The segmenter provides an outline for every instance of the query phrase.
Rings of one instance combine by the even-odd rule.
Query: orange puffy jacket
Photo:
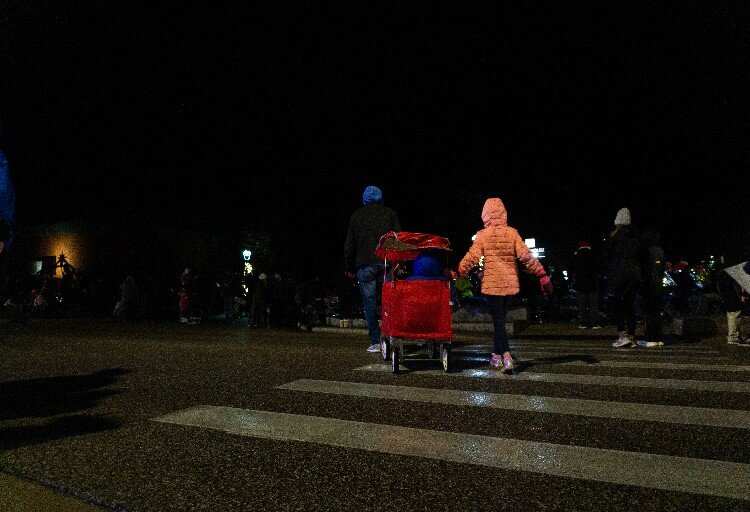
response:
[[[485,227],[477,233],[474,242],[459,264],[458,269],[459,274],[466,275],[483,258],[483,273],[481,287],[481,292],[486,295],[496,295],[503,296],[516,294],[520,291],[516,260],[521,261],[528,271],[540,277],[546,274],[545,269],[538,259],[534,257],[516,229],[507,225],[507,212],[503,203],[499,198],[488,198],[484,204],[481,217]]]

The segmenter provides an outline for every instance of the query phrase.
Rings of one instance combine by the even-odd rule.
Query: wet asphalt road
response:
[[[750,428],[745,424],[722,424],[733,411],[750,412],[750,350],[725,345],[719,336],[662,349],[612,350],[609,332],[583,334],[567,327],[523,332],[513,340],[521,364],[518,375],[545,376],[540,380],[477,377],[470,370],[487,371],[491,335],[458,335],[453,347],[459,354],[457,374],[445,375],[438,364],[410,353],[402,375],[376,369],[385,365],[378,354],[365,353],[366,337],[360,333],[309,332],[212,325],[128,324],[112,321],[47,320],[23,325],[1,324],[0,351],[0,466],[3,471],[110,509],[130,511],[365,510],[509,510],[750,511],[750,487],[744,488],[750,457]],[[609,461],[610,453],[620,453],[687,458],[717,482],[727,467],[736,477],[727,473],[724,492],[707,491],[698,486],[659,485],[665,478],[659,465],[636,465],[638,485],[627,484],[632,467],[589,467],[579,477],[555,475],[555,459],[529,470],[523,448],[517,454],[519,470],[451,458],[440,446],[430,447],[432,455],[387,452],[389,432],[404,432],[400,427],[580,447]],[[289,439],[280,431],[269,436],[243,435],[202,427],[153,420],[204,405],[286,414],[305,428],[305,417],[344,420],[343,425],[386,425],[366,450],[341,443]],[[278,388],[301,380],[414,387],[442,397],[450,390],[518,397],[537,404],[539,397],[603,401],[613,416],[553,412],[544,408],[493,407]],[[632,419],[620,412],[629,403],[676,406],[685,412],[685,421]],[[690,408],[709,408],[708,424],[691,419]],[[253,433],[252,421],[242,415],[241,428]],[[576,378],[602,377],[594,383]],[[732,463],[715,469],[713,461]],[[690,390],[681,385],[697,381]],[[719,388],[700,387],[718,382]]]

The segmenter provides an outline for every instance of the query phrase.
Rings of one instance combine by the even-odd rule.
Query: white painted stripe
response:
[[[667,354],[671,356],[683,355],[712,357],[715,356],[725,356],[722,352],[710,349],[692,348],[672,348],[672,346],[666,346],[651,348],[616,348],[611,346],[611,341],[605,343],[600,345],[588,344],[570,344],[564,343],[544,345],[540,344],[517,344],[513,343],[509,344],[511,350],[548,351],[562,351],[566,352],[577,351],[584,351],[626,354],[628,353],[648,355],[661,354]],[[479,351],[488,352],[492,350],[492,343],[477,345],[475,344],[467,345],[456,342],[453,347],[457,350]]]
[[[419,457],[580,479],[747,500],[750,487],[750,465],[730,462],[556,444],[371,423],[330,418],[212,406],[199,406],[159,417],[154,421],[213,429],[238,435],[283,441],[300,441],[397,455]]]
[[[640,360],[646,361],[649,360],[653,361],[680,362],[684,363],[698,361],[709,363],[714,361],[719,362],[729,361],[729,358],[722,356],[714,357],[710,356],[704,357],[688,356],[684,356],[676,354],[656,354],[648,356],[629,354],[614,354],[612,353],[602,354],[584,351],[553,352],[529,351],[523,351],[510,350],[514,355],[527,358],[548,357],[577,356],[601,357],[610,360],[619,360],[624,359],[629,361]],[[455,353],[460,354],[457,350]]]
[[[565,357],[560,355],[554,356],[545,356],[533,359],[515,358],[516,364],[534,365],[575,366],[598,367],[625,368],[660,369],[669,370],[698,370],[732,372],[750,372],[750,366],[717,364],[709,363],[705,364],[662,362],[596,360],[595,362],[590,362],[578,360],[566,361],[557,361],[553,359],[556,357]],[[451,352],[460,359],[466,361],[483,361],[488,363],[488,354],[474,355],[476,353],[469,353]],[[577,355],[570,355],[571,358]]]
[[[651,378],[564,374],[527,372],[511,375],[507,375],[497,370],[466,369],[459,372],[453,372],[447,373],[441,370],[429,369],[416,372],[420,375],[485,378],[554,383],[560,383],[582,385],[592,385],[613,386],[704,391],[727,392],[750,393],[750,382],[718,381],[705,381],[674,379],[661,379]],[[392,372],[391,367],[383,364],[375,364],[356,368],[356,370],[380,372]]]
[[[473,406],[536,412],[671,423],[750,429],[750,411],[689,407],[565,398],[504,394],[445,389],[439,389],[347,382],[302,379],[276,387],[280,389],[352,396],[390,399],[463,406]]]

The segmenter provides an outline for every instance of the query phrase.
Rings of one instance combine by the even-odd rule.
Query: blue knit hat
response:
[[[363,193],[362,199],[364,204],[381,203],[382,201],[382,191],[377,187],[371,185],[366,187]]]

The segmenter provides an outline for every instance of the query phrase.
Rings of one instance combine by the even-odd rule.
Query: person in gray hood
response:
[[[344,249],[344,270],[347,277],[352,278],[356,273],[368,330],[369,345],[368,352],[380,352],[380,329],[377,311],[378,300],[383,281],[384,264],[377,256],[375,251],[381,236],[390,231],[399,232],[401,228],[396,211],[383,205],[382,191],[376,186],[367,186],[362,195],[363,206],[351,214]]]

